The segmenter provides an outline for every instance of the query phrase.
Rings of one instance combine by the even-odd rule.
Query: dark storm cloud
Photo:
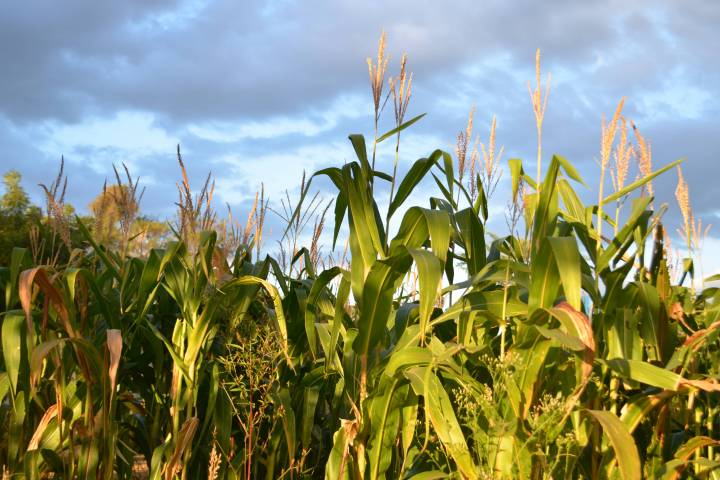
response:
[[[510,53],[513,67],[531,64],[533,50],[540,45],[550,60],[549,67],[559,63],[566,68],[580,68],[594,61],[597,53],[619,51],[639,39],[644,45],[662,40],[656,25],[637,7],[629,12],[601,2],[558,1],[554,2],[456,2],[451,5],[437,2],[276,2],[275,6],[256,2],[165,2],[58,2],[32,6],[10,3],[0,19],[0,59],[5,69],[0,99],[4,113],[16,120],[56,119],[75,122],[87,113],[103,114],[121,109],[151,110],[169,121],[196,121],[200,119],[243,118],[301,111],[309,105],[327,105],[341,91],[365,88],[363,59],[370,53],[382,26],[387,30],[395,59],[399,58],[400,48],[410,50],[417,78],[430,80],[435,74],[452,74],[457,67],[499,52]],[[684,33],[688,26],[672,17],[674,23],[667,25]],[[687,11],[701,20],[708,12]],[[653,54],[654,64],[649,68],[664,68]],[[698,37],[692,47],[705,49]],[[626,87],[634,75],[630,72]]]

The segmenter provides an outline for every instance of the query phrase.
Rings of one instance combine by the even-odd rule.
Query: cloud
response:
[[[327,132],[337,127],[341,120],[355,119],[362,115],[366,102],[357,95],[341,95],[327,109],[319,111],[314,109],[306,113],[290,116],[277,116],[263,120],[255,120],[243,122],[206,122],[188,125],[187,131],[199,138],[220,143],[236,142],[248,139],[271,139],[286,135],[297,134],[309,137],[314,137],[321,133]]]
[[[537,2],[455,2],[452,8],[433,2],[287,2],[239,4],[230,1],[202,2],[194,1],[128,2],[118,6],[89,6],[78,1],[31,12],[27,6],[12,5],[0,21],[0,41],[19,48],[0,52],[0,60],[9,67],[0,98],[7,115],[22,120],[52,117],[71,122],[88,113],[148,109],[173,121],[233,119],[296,113],[309,106],[329,106],[340,93],[365,89],[363,59],[371,53],[381,26],[385,25],[393,47],[390,54],[398,61],[402,49],[408,50],[418,77],[424,80],[504,51],[512,60],[509,67],[530,66],[534,47],[541,46],[556,63],[570,62],[576,67],[597,63],[598,58],[614,57],[626,48],[626,40],[639,31],[646,51],[648,42],[661,42],[660,28],[685,30],[682,23],[659,25],[646,12],[645,1],[615,9],[601,3],[554,2],[552,6]],[[688,12],[699,17],[706,12]]]
[[[231,202],[245,202],[263,180],[275,194],[298,184],[302,172],[353,158],[345,136],[352,132],[373,133],[365,57],[373,55],[381,28],[387,30],[392,73],[406,51],[414,77],[414,92],[408,115],[429,113],[404,136],[400,170],[437,147],[451,149],[456,133],[464,127],[470,105],[477,105],[476,131],[486,134],[492,114],[498,117],[498,142],[506,147],[505,158],[520,157],[528,162],[535,157],[535,127],[525,81],[534,77],[534,52],[539,46],[543,53],[543,70],[552,72],[552,86],[544,133],[546,158],[557,151],[578,164],[589,185],[596,184],[601,114],[611,115],[620,97],[627,95],[626,113],[652,142],[656,166],[686,155],[685,171],[696,212],[711,218],[719,214],[713,180],[720,172],[716,120],[720,111],[720,66],[715,60],[720,47],[720,3],[692,0],[575,2],[570,0],[501,2],[357,1],[280,0],[238,3],[227,0],[133,0],[103,4],[69,0],[60,4],[8,3],[0,19],[0,44],[13,47],[0,49],[0,168],[20,168],[30,186],[51,177],[63,153],[78,186],[71,190],[71,200],[82,207],[110,174],[112,163],[127,162],[148,186],[144,204],[148,211],[161,216],[171,211],[178,170],[174,146],[180,142],[190,174],[199,184],[210,169],[218,180],[218,197]],[[672,206],[673,174],[657,180],[658,200],[670,203],[669,222],[678,220]],[[391,146],[381,146],[379,165],[391,171],[394,157]],[[379,129],[393,128],[390,107]],[[580,195],[590,200],[595,193],[583,190]]]
[[[45,139],[38,147],[49,156],[61,151],[70,162],[81,163],[92,169],[99,174],[107,174],[109,166],[123,162],[132,167],[139,167],[142,158],[155,154],[172,151],[178,143],[177,138],[173,138],[165,131],[155,126],[153,116],[147,113],[120,111],[114,117],[98,118],[90,118],[76,124],[61,124],[53,122],[44,126]]]

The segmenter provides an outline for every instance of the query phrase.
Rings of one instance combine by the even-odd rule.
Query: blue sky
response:
[[[498,116],[497,142],[505,146],[505,158],[534,159],[535,131],[526,83],[534,75],[534,49],[542,48],[544,72],[552,72],[552,87],[545,123],[544,152],[562,154],[579,166],[589,185],[597,185],[601,114],[611,115],[621,96],[627,96],[625,112],[651,142],[656,167],[683,156],[694,212],[707,223],[718,223],[717,180],[720,176],[720,61],[720,2],[700,0],[672,1],[393,1],[219,1],[130,0],[122,2],[67,2],[11,2],[3,5],[0,25],[0,170],[20,169],[27,190],[39,200],[38,182],[50,182],[63,154],[69,176],[69,200],[82,211],[112,175],[112,164],[126,163],[147,189],[141,209],[160,218],[172,215],[178,169],[173,150],[180,142],[191,173],[199,185],[209,169],[217,179],[216,199],[219,207],[227,201],[241,216],[262,181],[272,200],[298,184],[303,171],[341,163],[353,156],[346,134],[372,132],[372,105],[365,58],[374,54],[380,31],[386,30],[390,57],[389,73],[396,74],[403,51],[415,81],[408,117],[425,111],[429,114],[404,137],[401,167],[439,147],[450,150],[472,104],[476,106],[475,128],[485,139],[492,115]],[[679,216],[673,195],[676,179],[674,171],[656,183],[658,202],[669,202],[668,223],[678,224]],[[707,242],[706,274],[720,268],[718,228]],[[497,202],[492,224],[502,230],[504,202]],[[389,171],[393,157],[385,150],[380,163]],[[509,187],[503,180],[496,197],[505,198]],[[387,114],[384,125],[390,128],[392,119]]]

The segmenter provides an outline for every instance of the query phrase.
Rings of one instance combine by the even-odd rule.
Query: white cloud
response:
[[[707,237],[703,243],[703,247],[700,258],[702,265],[701,271],[696,273],[698,276],[702,275],[703,279],[713,275],[720,274],[720,255],[716,254],[720,251],[720,238],[712,237]]]
[[[173,152],[179,140],[154,124],[154,116],[148,113],[123,111],[110,118],[91,118],[76,124],[59,124],[51,122],[44,124],[42,128],[36,129],[36,133],[43,133],[39,145],[40,150],[50,156],[64,155],[69,162],[90,166],[96,173],[105,174],[110,173],[112,164],[126,163],[132,168],[141,166],[137,160],[150,155],[165,154]],[[152,183],[152,178],[144,178],[145,182]]]
[[[179,7],[169,10],[160,12],[145,16],[142,20],[135,22],[130,25],[131,32],[138,33],[165,31],[175,29],[180,29],[186,27],[195,19],[199,16],[208,4],[207,0],[192,0],[183,2]]]
[[[229,143],[247,139],[270,139],[293,134],[297,134],[309,137],[313,137],[333,129],[344,119],[351,119],[366,115],[367,103],[366,99],[356,95],[342,95],[335,100],[327,110],[317,111],[312,110],[304,114],[276,116],[268,119],[239,122],[229,122],[231,121],[192,123],[187,128],[188,132],[202,139],[222,143]]]
[[[697,119],[702,117],[708,105],[716,102],[712,93],[697,86],[688,83],[681,74],[674,74],[666,81],[661,89],[639,95],[639,103],[641,111],[645,117],[654,121],[682,118],[687,119]]]
[[[306,145],[292,150],[245,158],[240,154],[228,154],[220,158],[220,163],[224,164],[228,173],[216,179],[216,193],[222,201],[232,204],[237,204],[254,197],[254,193],[264,184],[266,196],[272,199],[279,199],[284,196],[285,189],[292,190],[299,186],[304,170],[309,178],[322,164],[341,165],[351,152],[348,145],[339,142],[329,143]]]

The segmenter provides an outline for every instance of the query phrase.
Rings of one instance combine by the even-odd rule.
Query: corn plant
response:
[[[488,232],[490,201],[500,178],[493,119],[488,144],[472,149],[474,109],[454,154],[435,149],[400,175],[400,135],[424,115],[405,120],[412,81],[403,56],[400,75],[389,83],[395,106],[395,128],[378,134],[387,61],[382,38],[376,65],[369,60],[376,128],[371,146],[361,134],[348,137],[356,159],[339,167],[324,168],[302,183],[299,202],[282,204],[287,230],[281,260],[259,254],[266,203],[261,195],[244,230],[218,222],[211,206],[211,176],[195,199],[178,150],[183,175],[175,240],[135,257],[127,234],[121,248],[109,247],[78,218],[83,243],[69,246],[67,256],[35,256],[20,247],[12,251],[9,264],[1,268],[0,462],[9,478],[130,478],[139,474],[152,479],[226,478],[230,479],[525,478],[717,478],[718,474],[718,336],[720,332],[720,290],[711,286],[718,276],[699,281],[695,266],[703,229],[690,210],[688,188],[681,175],[677,195],[683,216],[688,255],[675,270],[664,222],[665,205],[655,206],[653,179],[679,166],[680,159],[653,170],[648,143],[633,124],[638,149],[630,148],[622,100],[610,122],[603,122],[597,203],[587,205],[577,190],[588,186],[570,161],[558,155],[543,160],[541,140],[547,93],[543,100],[538,52],[535,88],[530,90],[538,133],[538,157],[532,177],[521,159],[507,160],[511,195],[507,233]],[[327,212],[333,215],[332,247],[347,226],[349,262],[321,267],[318,245]],[[327,177],[336,197],[322,211],[310,188],[317,177]],[[382,172],[379,145],[395,140],[393,172]],[[312,245],[300,246],[300,225],[310,224],[317,209]],[[626,182],[632,154],[640,158],[638,180]],[[410,205],[408,200],[429,187],[426,204]],[[387,190],[390,198],[382,212],[377,198]],[[609,171],[614,191],[604,191]]]

